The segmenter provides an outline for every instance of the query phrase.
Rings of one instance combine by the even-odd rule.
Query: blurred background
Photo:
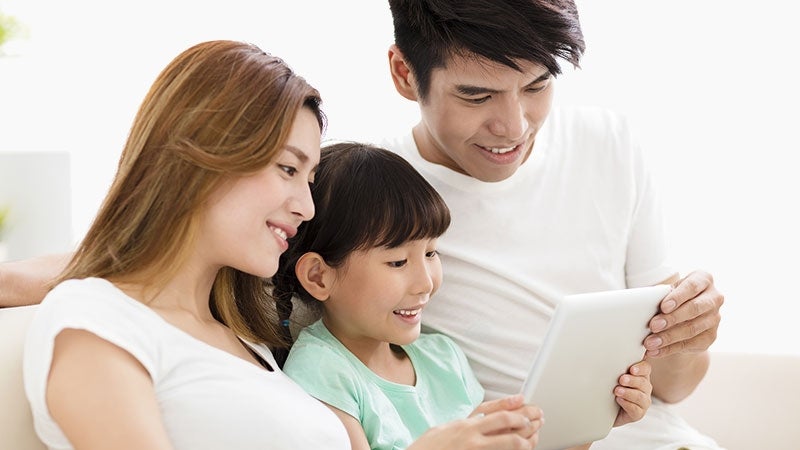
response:
[[[800,329],[794,316],[800,296],[793,280],[800,270],[800,228],[797,126],[800,70],[793,61],[800,33],[784,2],[703,1],[643,2],[631,0],[577,1],[588,49],[579,70],[567,65],[556,83],[556,103],[598,105],[616,110],[628,116],[653,168],[662,195],[671,237],[671,256],[682,273],[698,268],[710,271],[727,298],[715,350],[800,354]],[[322,92],[329,125],[326,138],[380,142],[384,136],[402,134],[418,120],[416,105],[396,95],[388,74],[386,52],[393,39],[387,2],[374,0],[245,1],[203,2],[152,0],[117,2],[34,0],[0,0],[0,14],[16,19],[18,33],[0,48],[0,209],[8,208],[6,256],[13,259],[71,249],[84,235],[110,183],[122,147],[139,104],[158,72],[176,55],[193,44],[210,39],[247,40],[284,59]]]

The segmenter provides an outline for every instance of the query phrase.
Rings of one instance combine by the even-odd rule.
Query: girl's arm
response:
[[[352,450],[370,450],[370,446],[365,433],[361,424],[356,418],[335,407],[323,402],[327,406],[336,414],[343,423],[350,439]]]
[[[152,382],[148,372],[130,353],[90,332],[76,329],[65,329],[56,336],[52,363],[46,389],[46,400],[49,412],[76,450],[113,449],[123,450],[134,449],[171,450],[172,446],[163,424]]]

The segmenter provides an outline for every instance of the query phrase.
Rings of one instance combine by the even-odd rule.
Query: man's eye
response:
[[[399,261],[391,261],[387,263],[390,267],[392,267],[397,268],[402,267],[406,264],[407,260],[401,260]]]
[[[486,97],[474,98],[469,98],[463,99],[467,102],[473,104],[480,104],[484,103],[490,99],[492,97],[488,96],[484,96]]]

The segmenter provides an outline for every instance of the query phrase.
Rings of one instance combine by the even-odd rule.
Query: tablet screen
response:
[[[658,305],[671,289],[667,284],[648,287],[588,293],[565,296],[557,305],[544,340],[522,389],[527,402],[541,407],[544,413],[545,423],[539,433],[538,450],[554,450],[602,439],[611,430],[619,409],[613,394],[619,376],[627,372],[629,367],[642,359],[645,351],[642,340],[649,334],[648,322],[658,311]]]

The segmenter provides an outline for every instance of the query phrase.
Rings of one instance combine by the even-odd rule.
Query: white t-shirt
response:
[[[41,304],[30,326],[25,347],[23,367],[26,394],[31,405],[37,434],[50,449],[72,449],[70,444],[48,412],[45,397],[47,379],[52,359],[54,340],[61,330],[68,328],[87,330],[127,351],[141,363],[151,376],[165,426],[175,449],[197,450],[244,449],[350,449],[349,439],[341,422],[329,409],[310,396],[279,370],[269,349],[262,345],[250,345],[275,371],[269,371],[196,339],[168,322],[151,309],[128,296],[103,278],[64,281],[50,292]]]
[[[553,109],[535,143],[532,154],[513,176],[498,182],[484,182],[422,159],[411,134],[382,144],[408,159],[440,193],[452,211],[451,227],[438,241],[444,272],[443,284],[427,307],[423,319],[424,329],[449,335],[462,347],[485,390],[487,399],[518,393],[542,341],[557,299],[567,294],[653,285],[676,273],[667,263],[664,228],[659,202],[641,152],[622,117],[604,110],[592,108]],[[669,443],[687,438],[692,442],[709,444],[692,429],[670,437]],[[594,445],[592,449],[613,448],[659,449],[657,441],[649,445],[629,447]],[[630,427],[649,426],[646,418]],[[613,429],[610,440],[619,432],[626,426]],[[658,401],[651,409],[667,407]]]

